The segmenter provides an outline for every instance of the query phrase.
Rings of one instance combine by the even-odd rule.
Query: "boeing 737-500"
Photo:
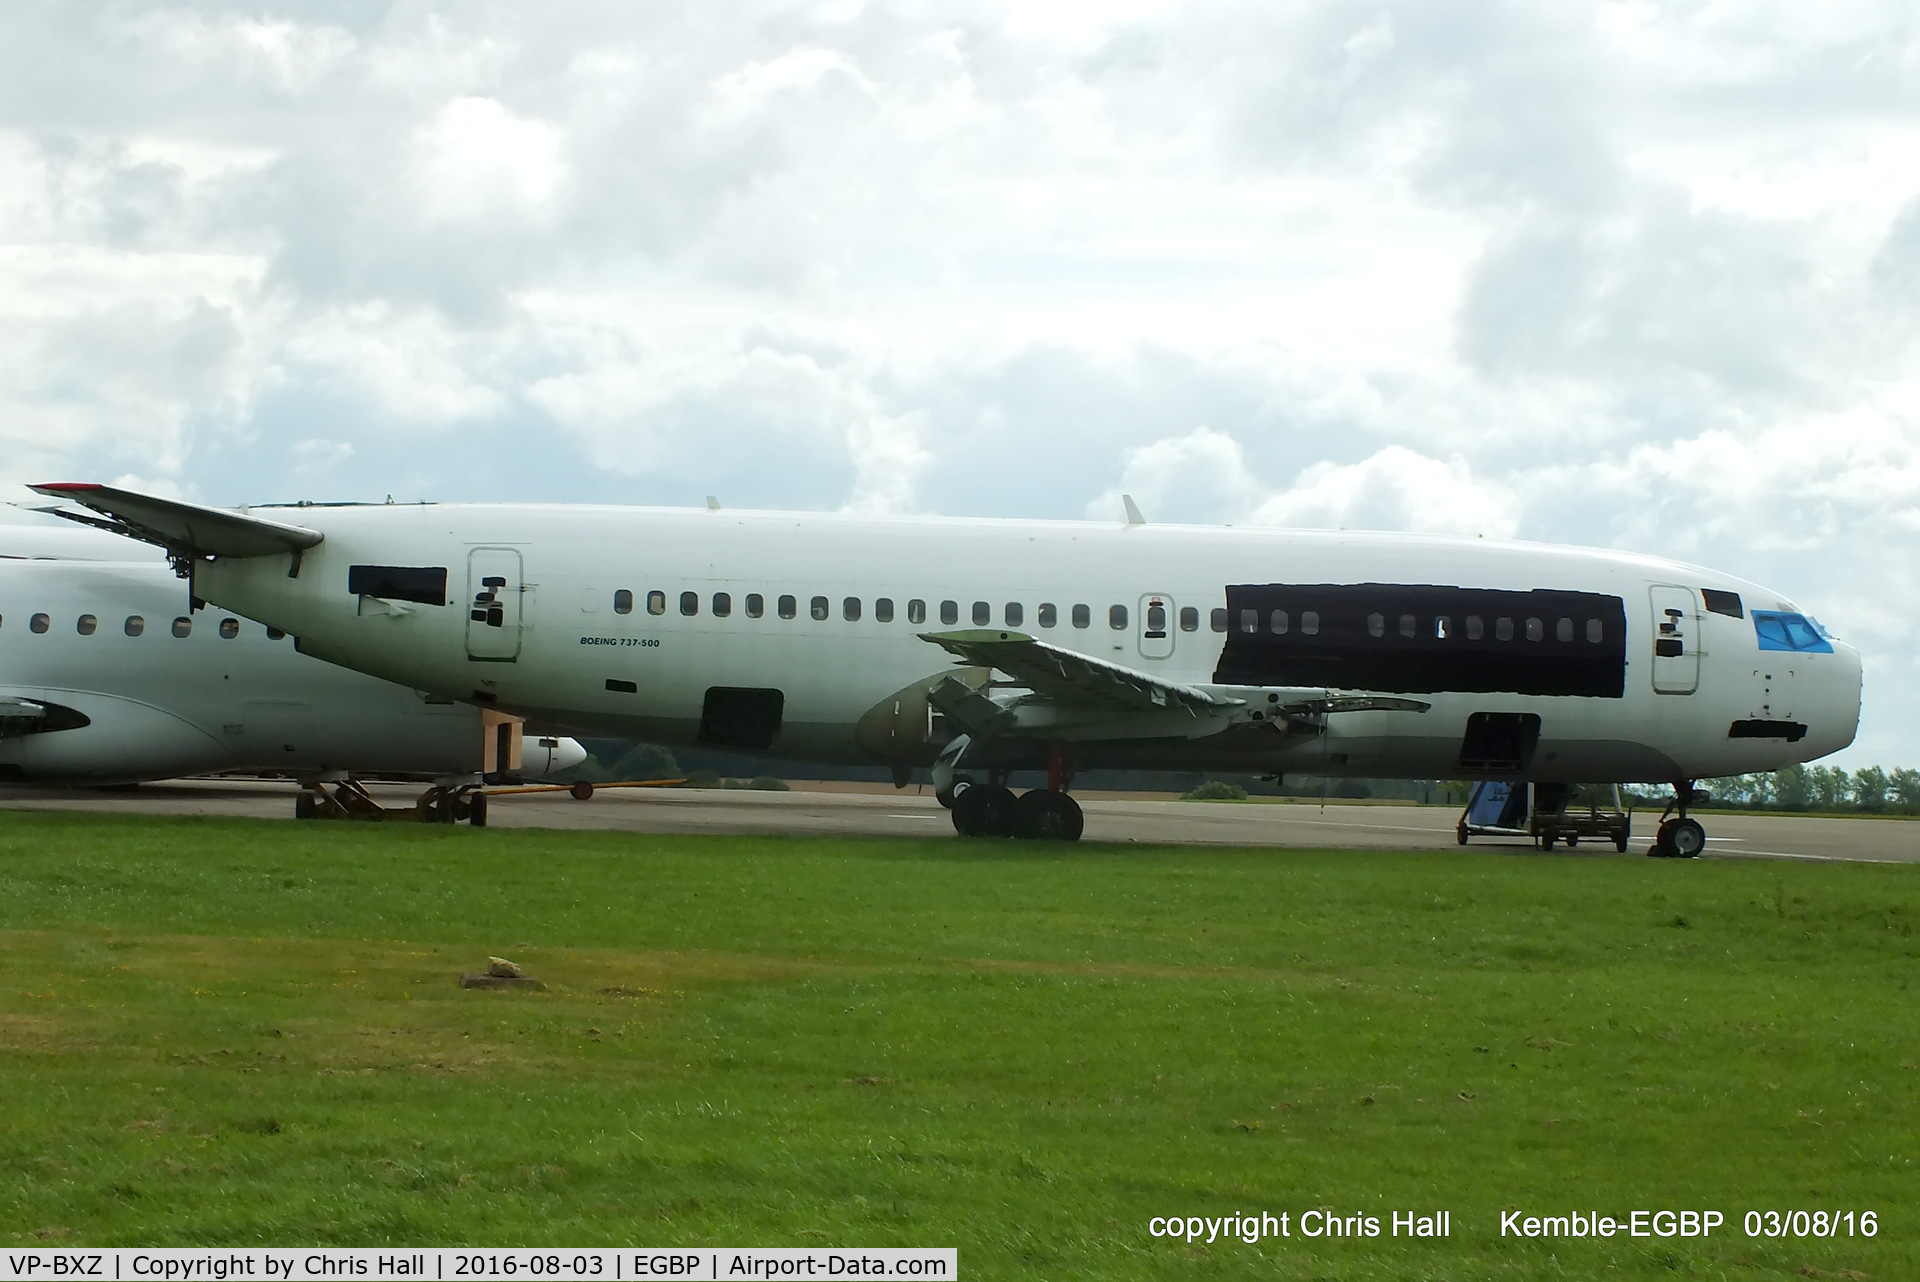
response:
[[[474,705],[415,691],[298,654],[285,633],[231,615],[195,616],[186,589],[163,562],[114,563],[99,561],[0,558],[0,783],[101,785],[222,772],[266,772],[330,782],[350,773],[468,781],[488,772],[539,776],[583,761],[581,745],[559,736],[516,743],[518,727],[494,716],[509,732],[504,745]]]
[[[1067,792],[1074,770],[1098,766],[1381,777],[1671,783],[1676,798],[1654,841],[1658,854],[1698,855],[1706,836],[1687,810],[1699,778],[1780,768],[1841,749],[1856,733],[1862,684],[1859,657],[1774,589],[1691,565],[1601,549],[1425,536],[1154,525],[1073,523],[534,505],[311,505],[229,512],[92,484],[35,487],[89,510],[76,516],[164,547],[196,597],[294,635],[302,652],[442,697],[604,734],[824,760],[891,762],[898,781],[926,766],[959,831],[1077,838],[1082,815]],[[1004,784],[1013,768],[1046,769],[1047,784],[1016,798]]]

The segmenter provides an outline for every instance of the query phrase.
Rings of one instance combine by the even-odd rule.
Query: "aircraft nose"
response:
[[[536,777],[545,777],[558,774],[579,765],[586,760],[587,752],[577,739],[569,737],[543,736],[537,742],[538,748],[526,754],[527,761]]]

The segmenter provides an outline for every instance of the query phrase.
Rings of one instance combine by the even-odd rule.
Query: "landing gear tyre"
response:
[[[595,790],[593,782],[586,780],[577,780],[569,788],[569,794],[574,800],[581,801],[590,800]]]
[[[1674,858],[1674,852],[1670,843],[1671,834],[1675,821],[1670,820],[1660,823],[1648,852],[1648,857],[1663,858]]]
[[[1011,836],[1013,812],[1016,804],[1014,794],[1003,786],[975,784],[964,789],[956,788],[952,809],[955,831],[962,836]]]
[[[1456,835],[1457,845],[1466,846],[1469,842],[1469,832],[1465,825],[1462,824],[1456,827]]]
[[[1572,848],[1578,846],[1579,838],[1577,834],[1568,834],[1565,838],[1566,847]]]
[[[455,795],[451,793],[444,793],[435,800],[433,811],[435,822],[452,826],[457,820],[457,803]]]
[[[1065,793],[1046,789],[1032,789],[1020,796],[1012,812],[1012,831],[1016,837],[1044,840],[1078,841],[1084,829],[1084,815],[1077,803]]]
[[[1612,838],[1618,852],[1623,853],[1627,851],[1630,840],[1630,829],[1623,829]]]
[[[954,808],[956,798],[962,793],[976,785],[972,779],[961,777],[955,779],[951,786],[946,790],[936,789],[935,796],[941,806],[950,810]]]
[[[296,798],[295,809],[295,819],[300,820],[306,820],[315,818],[317,810],[317,802],[312,790],[302,789]]]
[[[1666,834],[1667,847],[1671,857],[1687,859],[1698,858],[1704,850],[1706,839],[1703,826],[1691,818],[1682,818],[1671,823]]]
[[[471,826],[476,827],[483,827],[487,825],[488,797],[484,792],[475,792],[470,798],[468,819]]]

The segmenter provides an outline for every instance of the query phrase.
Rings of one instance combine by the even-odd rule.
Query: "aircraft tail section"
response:
[[[48,483],[29,487],[38,493],[79,505],[86,513],[59,511],[55,514],[164,548],[173,556],[192,560],[207,557],[244,557],[298,554],[322,542],[321,532],[230,510],[214,508],[92,483]]]

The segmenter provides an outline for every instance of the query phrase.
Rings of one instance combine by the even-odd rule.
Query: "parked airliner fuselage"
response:
[[[291,639],[225,611],[192,611],[186,585],[163,563],[0,559],[0,782],[105,784],[241,770],[310,775],[338,772],[435,777],[481,771],[485,746],[482,712],[469,704],[431,697],[295,653]],[[542,751],[528,741],[531,773],[578,762],[584,754],[568,740]]]
[[[1077,764],[1399,777],[1521,777],[1546,781],[1672,781],[1778,768],[1838,750],[1854,737],[1861,694],[1859,657],[1772,589],[1696,567],[1617,552],[1444,537],[1192,527],[547,506],[424,505],[254,509],[324,536],[297,554],[218,556],[193,562],[197,596],[298,636],[301,651],[433,694],[668,745],[703,742],[826,760],[929,764],[962,722],[975,730],[977,764],[1041,765],[1048,743],[1073,745]],[[923,633],[959,638],[946,648],[1036,638],[1070,682],[1058,652],[1083,657],[1118,688],[1140,674],[1138,708],[1060,695],[999,697],[1000,734],[984,734],[943,680],[957,669]],[[1394,696],[1316,710],[1301,699],[1318,691]],[[1006,682],[975,661],[973,686],[990,700]],[[1198,691],[1183,710],[1162,684]]]

